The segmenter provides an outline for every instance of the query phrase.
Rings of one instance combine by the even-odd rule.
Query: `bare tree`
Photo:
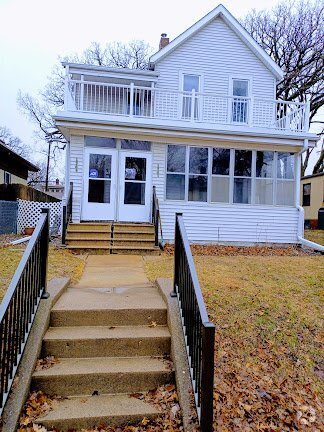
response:
[[[280,3],[269,11],[260,11],[252,10],[243,21],[243,25],[252,36],[283,70],[285,74],[283,79],[277,87],[277,98],[289,101],[310,102],[310,122],[319,123],[316,119],[316,115],[324,104],[324,82],[323,78],[324,58],[324,12],[323,2],[315,1],[292,0]],[[302,175],[304,175],[312,148],[306,152],[302,165]],[[314,172],[318,172],[322,165],[315,163]],[[322,149],[319,159],[324,157]]]
[[[0,138],[10,149],[14,151],[21,156],[25,158],[29,156],[30,152],[30,147],[22,142],[22,140],[18,137],[13,135],[10,129],[5,126],[0,126]]]
[[[40,97],[36,98],[26,93],[19,92],[17,100],[19,106],[22,112],[35,124],[37,137],[43,142],[47,142],[47,150],[46,152],[48,160],[55,158],[57,151],[64,149],[66,145],[66,140],[56,126],[53,116],[58,108],[63,106],[64,102],[64,71],[61,64],[54,66],[51,76],[48,83],[40,93]],[[122,68],[143,69],[148,69],[148,64],[149,56],[152,52],[152,48],[143,41],[137,41],[135,40],[125,44],[118,42],[108,44],[103,46],[96,42],[92,42],[90,46],[80,55],[76,54],[60,59],[63,61]]]

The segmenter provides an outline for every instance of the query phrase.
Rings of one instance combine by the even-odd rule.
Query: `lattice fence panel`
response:
[[[39,219],[41,212],[42,208],[50,208],[50,228],[51,234],[56,234],[60,231],[62,210],[62,202],[56,202],[50,203],[30,201],[22,200],[18,199],[17,233],[23,232],[24,228],[29,227],[35,227]]]

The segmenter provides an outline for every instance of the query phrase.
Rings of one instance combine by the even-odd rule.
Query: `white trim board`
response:
[[[274,61],[260,46],[243,27],[225,7],[221,4],[220,4],[210,12],[174,39],[169,44],[150,57],[150,62],[152,66],[170,53],[183,43],[190,37],[207,25],[218,16],[222,18],[225,22],[252,51],[272,73],[279,82],[282,79],[284,74],[282,70]]]

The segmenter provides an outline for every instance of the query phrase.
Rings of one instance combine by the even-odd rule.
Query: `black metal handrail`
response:
[[[40,218],[23,255],[0,306],[0,381],[0,416],[6,401],[9,393],[31,329],[40,300],[43,297],[47,298],[46,287],[48,250],[49,238],[49,209],[42,209],[42,213]]]
[[[66,200],[65,205],[63,205],[62,218],[62,244],[64,245],[66,242],[66,235],[67,227],[69,223],[72,219],[72,213],[73,193],[73,184],[71,181],[70,185]]]
[[[155,246],[159,246],[159,244],[163,250],[164,244],[162,228],[162,223],[160,215],[159,202],[156,193],[156,188],[157,187],[153,186],[153,191],[152,212],[152,223],[154,224],[155,230]],[[159,242],[159,238],[160,236],[160,240]]]
[[[198,416],[202,432],[211,432],[213,429],[213,396],[214,374],[214,350],[215,328],[214,324],[209,321],[194,263],[183,219],[182,213],[176,213],[175,230],[174,259],[174,290],[172,294],[178,298],[182,321],[193,388]]]

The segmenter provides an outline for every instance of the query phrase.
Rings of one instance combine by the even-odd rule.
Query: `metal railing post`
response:
[[[65,245],[66,243],[66,232],[67,220],[66,222],[67,214],[67,205],[65,204],[62,209],[62,244]]]
[[[215,325],[209,322],[207,323],[203,323],[202,330],[202,364],[201,371],[202,369],[201,380],[201,420],[200,424],[202,432],[213,432],[213,399],[214,377],[214,347],[215,329]]]
[[[174,277],[173,282],[174,280],[173,286],[173,290],[171,293],[171,297],[176,297],[177,295],[177,289],[179,281],[179,246],[180,248],[179,241],[179,234],[178,217],[182,217],[183,214],[179,212],[178,211],[175,215],[175,224],[174,245]]]
[[[47,281],[48,259],[49,240],[50,222],[50,208],[42,208],[42,214],[46,214],[46,221],[43,232],[41,238],[41,276],[42,298],[46,300],[49,296],[49,293],[47,291]]]

